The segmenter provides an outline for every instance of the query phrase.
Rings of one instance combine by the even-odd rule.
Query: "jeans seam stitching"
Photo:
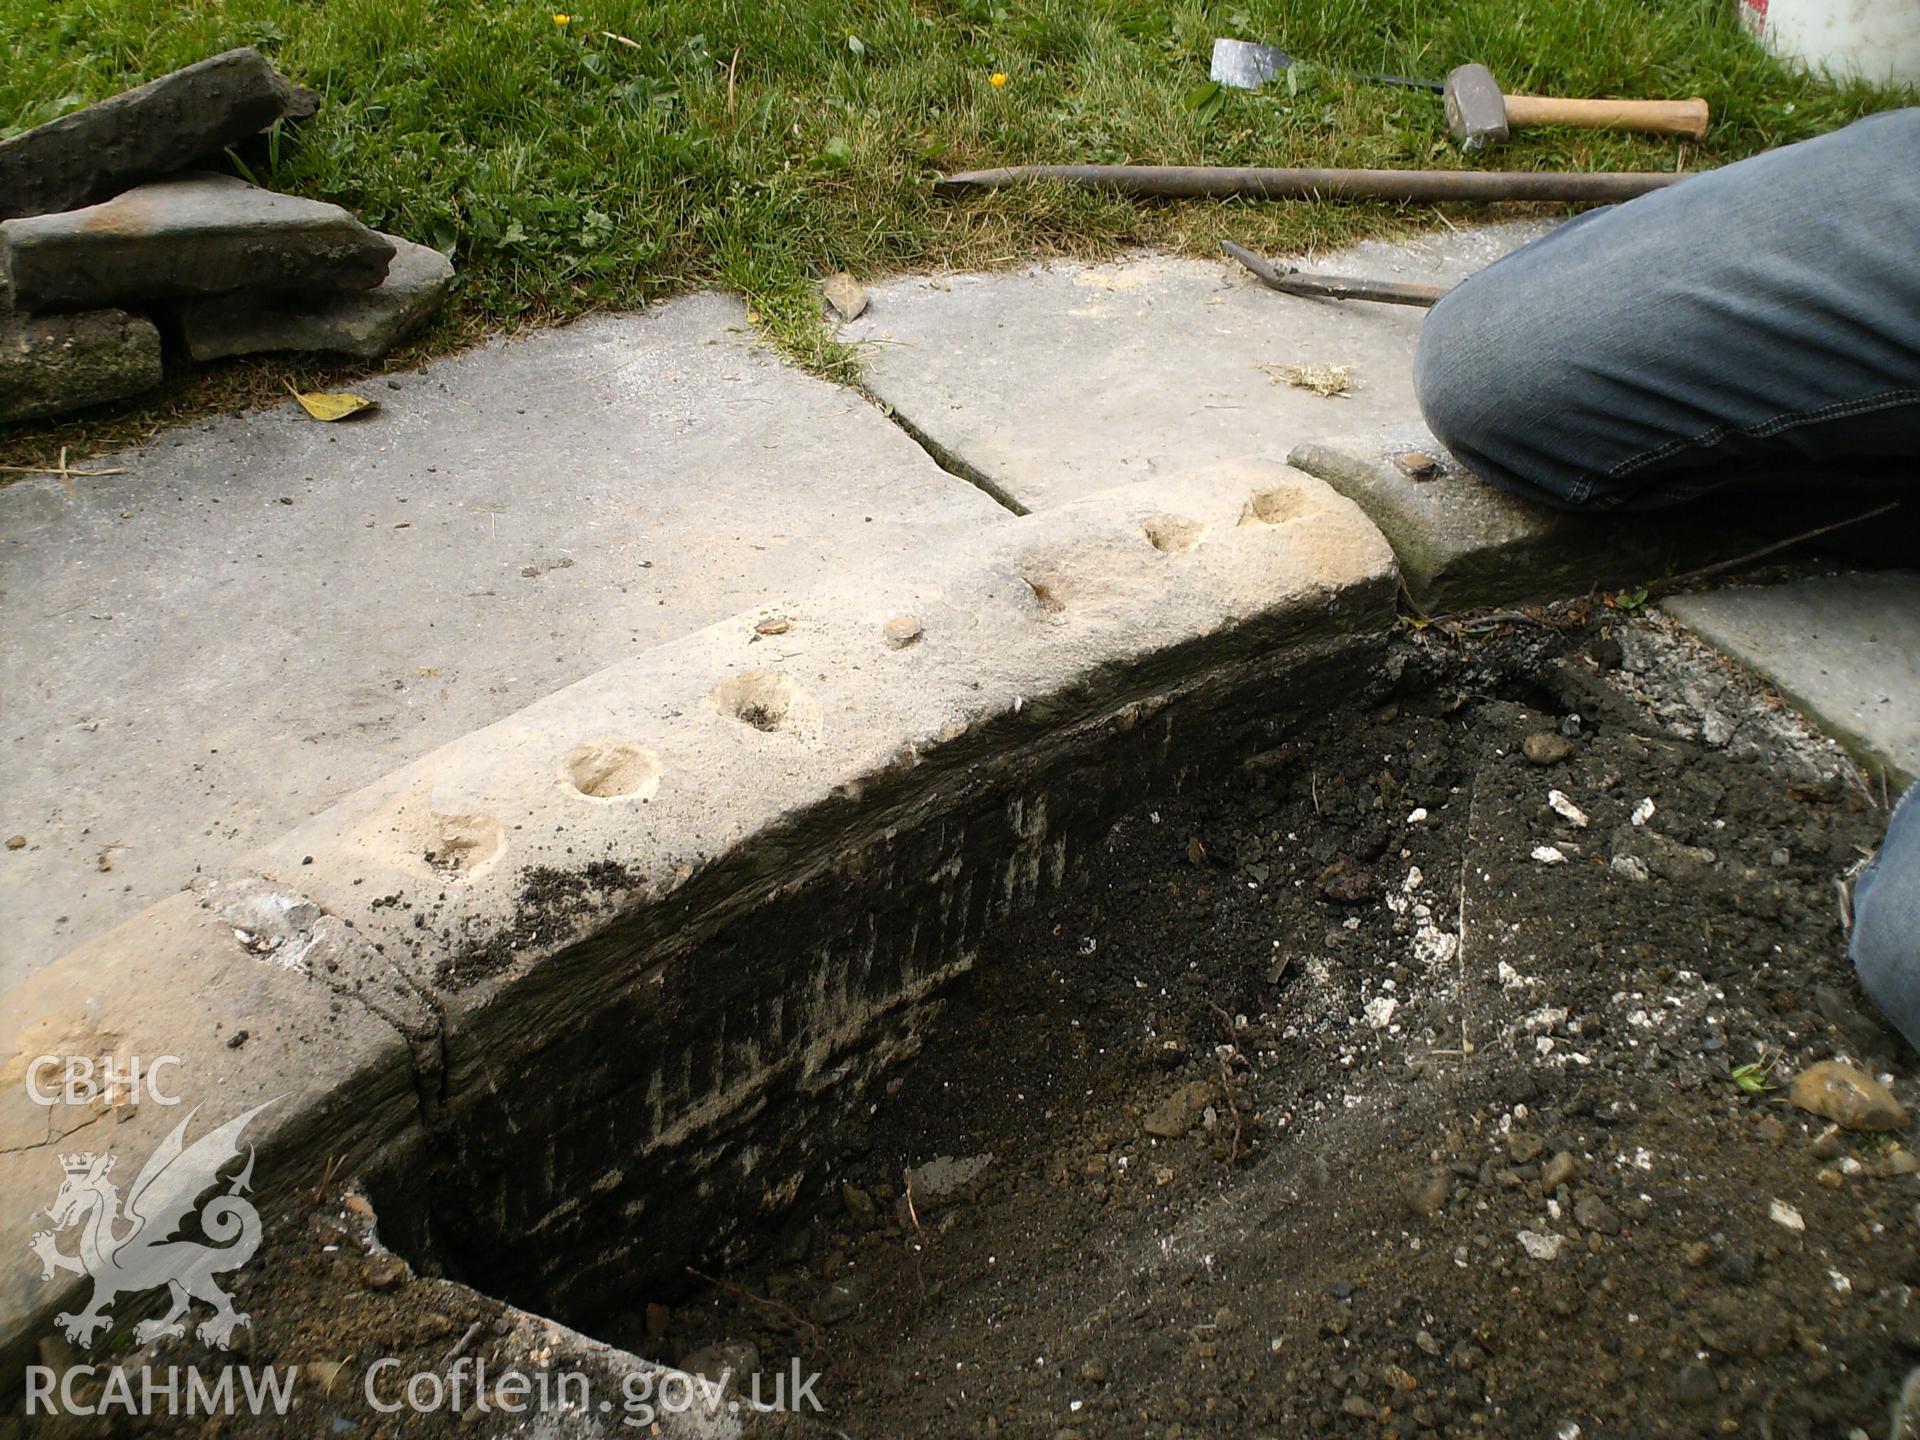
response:
[[[1695,437],[1677,438],[1621,462],[1606,472],[1608,479],[1623,478],[1637,470],[1687,448],[1707,448],[1736,433],[1755,438],[1768,438],[1803,425],[1920,402],[1920,390],[1903,389],[1854,400],[1836,402],[1812,411],[1787,413],[1747,427],[1726,424],[1718,425]]]

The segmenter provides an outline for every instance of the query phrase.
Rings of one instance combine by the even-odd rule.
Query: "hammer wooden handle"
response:
[[[1614,129],[1698,139],[1704,136],[1710,119],[1707,101],[1697,97],[1679,101],[1564,98],[1507,94],[1503,97],[1508,124],[1513,127],[1556,125]]]

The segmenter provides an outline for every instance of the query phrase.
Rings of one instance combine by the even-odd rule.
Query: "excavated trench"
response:
[[[421,1267],[590,1329],[630,1307],[635,1293],[676,1298],[692,1289],[690,1270],[719,1271],[745,1261],[815,1200],[890,1078],[918,1053],[948,989],[1005,928],[1078,879],[1105,833],[1147,793],[1173,794],[1320,721],[1330,705],[1378,680],[1378,643],[1353,641],[1290,655],[1283,687],[1259,653],[1180,693],[1154,695],[957,791],[958,804],[919,811],[813,875],[785,877],[779,840],[739,863],[738,885],[766,892],[739,920],[657,965],[645,958],[660,936],[604,933],[553,971],[572,978],[586,999],[553,992],[515,1003],[573,1007],[565,1040],[539,1053],[448,1057],[450,1100],[431,1149],[402,1156],[368,1181],[386,1242]],[[549,915],[592,886],[555,873],[538,901]],[[595,754],[579,762],[595,777],[623,775],[623,761]],[[638,983],[603,986],[591,976],[631,972]]]
[[[627,990],[603,986],[545,1054],[489,1057],[490,1084],[452,1102],[434,1146],[372,1178],[383,1240],[414,1263],[667,1364],[736,1377],[814,1372],[829,1424],[852,1435],[1569,1434],[1833,1433],[1839,1424],[1883,1424],[1914,1329],[1914,1198],[1884,1145],[1820,1128],[1730,1078],[1758,1056],[1785,1070],[1842,1049],[1912,1078],[1852,984],[1831,907],[1831,880],[1883,820],[1837,757],[1780,721],[1729,747],[1660,696],[1701,687],[1698,656],[1642,655],[1578,615],[1560,628],[1355,644],[1289,665],[1284,682],[1253,666],[1079,736],[788,884],[763,856],[764,899]],[[640,938],[612,934],[573,973],[631,967]],[[1772,1197],[1805,1219],[1791,1237],[1752,1196]],[[612,778],[629,762],[595,754],[581,764]]]

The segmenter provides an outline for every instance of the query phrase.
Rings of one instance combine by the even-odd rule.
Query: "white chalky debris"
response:
[[[1390,996],[1380,996],[1367,1002],[1364,1008],[1364,1015],[1370,1027],[1376,1030],[1384,1029],[1391,1023],[1398,1004],[1397,1000]]]
[[[1548,792],[1548,806],[1575,828],[1586,828],[1590,823],[1590,818],[1573,800],[1560,790],[1555,789]]]
[[[1518,1234],[1517,1238],[1530,1257],[1540,1261],[1551,1261],[1557,1258],[1564,1243],[1564,1237],[1554,1232],[1537,1232],[1530,1229],[1523,1229]]]
[[[1769,1217],[1776,1223],[1792,1231],[1804,1232],[1806,1228],[1805,1221],[1798,1210],[1778,1199],[1772,1199],[1769,1208]]]
[[[1428,818],[1430,812],[1424,807],[1418,807],[1411,811],[1406,819],[1408,824],[1417,824],[1423,822]]]
[[[1567,858],[1563,852],[1554,846],[1542,845],[1534,848],[1530,857],[1541,864],[1550,865],[1565,863]]]
[[[1852,1285],[1849,1277],[1836,1269],[1830,1268],[1827,1273],[1833,1288],[1838,1294],[1845,1295],[1850,1294],[1852,1290]]]
[[[1640,858],[1630,855],[1615,855],[1611,862],[1611,869],[1616,873],[1636,882],[1645,883],[1651,879],[1651,873],[1648,867]]]
[[[1630,816],[1631,824],[1637,827],[1643,826],[1655,815],[1655,806],[1651,798],[1647,797],[1642,799],[1634,808]]]

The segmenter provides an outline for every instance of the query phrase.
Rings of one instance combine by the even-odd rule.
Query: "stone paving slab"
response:
[[[1416,420],[1410,364],[1423,312],[1402,307],[1312,300],[1273,293],[1233,262],[1147,256],[1101,265],[1055,264],[1004,273],[903,279],[871,289],[871,309],[839,333],[862,346],[867,383],[903,420],[941,450],[1030,511],[1131,481],[1148,481],[1222,459],[1258,454],[1279,461],[1302,441]],[[1303,269],[1442,284],[1451,284],[1548,228],[1539,223],[1499,225],[1390,245],[1372,242],[1318,258]],[[1328,363],[1354,365],[1356,381],[1348,398],[1324,398],[1277,381],[1266,367]]]
[[[1758,544],[1733,527],[1723,513],[1666,512],[1651,519],[1578,515],[1527,504],[1481,481],[1458,463],[1422,426],[1406,426],[1395,430],[1305,442],[1290,453],[1289,462],[1354,500],[1383,531],[1400,559],[1402,585],[1423,613],[1440,614],[1493,605],[1547,601],[1642,581],[1755,549]]]
[[[1676,597],[1662,603],[1665,610],[1712,644],[1765,677],[1872,771],[1886,771],[1893,783],[1903,785],[1920,776],[1920,573],[1878,572],[1814,578],[1765,587],[1733,589]]]
[[[362,389],[385,404],[375,416],[331,426],[308,421],[292,404],[212,422],[86,467],[127,469],[112,479],[23,483],[0,491],[0,598],[9,616],[0,656],[0,837],[26,836],[26,848],[0,852],[0,986],[416,756],[654,645],[761,604],[1014,518],[979,491],[945,473],[859,395],[796,373],[753,344],[736,301],[700,295],[636,316],[599,319],[501,344]]]

